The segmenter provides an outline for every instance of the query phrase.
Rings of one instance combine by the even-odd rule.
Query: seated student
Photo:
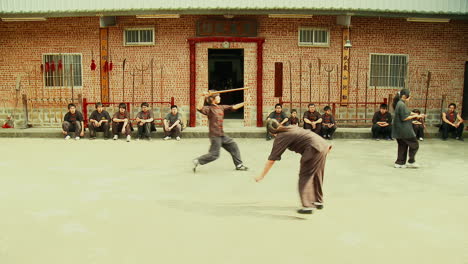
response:
[[[332,140],[333,134],[334,133],[336,129],[336,125],[334,117],[332,114],[330,106],[325,106],[324,109],[325,112],[322,116],[322,128],[321,133],[323,138],[327,139]]]
[[[136,119],[138,129],[137,132],[137,140],[143,139],[145,137],[149,140],[151,140],[151,131],[155,131],[157,129],[155,129],[153,121],[154,121],[154,117],[153,113],[149,109],[149,104],[145,102],[141,104],[141,106],[142,111],[137,114]]]
[[[292,109],[291,114],[291,115],[288,119],[288,125],[297,126],[299,126],[299,120],[297,116],[297,111],[296,109]]]
[[[308,129],[320,135],[321,131],[321,126],[322,120],[321,115],[317,110],[316,112],[315,105],[311,102],[308,106],[309,110],[305,112],[304,113],[303,117],[304,125],[304,129]]]
[[[391,126],[392,122],[392,117],[390,113],[388,111],[388,105],[386,104],[381,104],[380,106],[380,110],[376,112],[375,113],[372,120],[373,125],[371,131],[372,131],[372,135],[375,140],[380,140],[380,136],[385,139],[390,140],[391,140],[392,128]]]
[[[288,119],[286,115],[282,110],[282,105],[278,103],[278,104],[275,105],[275,111],[274,111],[267,117],[267,121],[271,119],[273,119],[277,120],[280,125],[283,125],[287,123],[289,119]],[[266,139],[267,140],[271,140],[272,138],[272,137],[271,133],[270,133],[267,128]]]
[[[447,140],[449,132],[453,132],[452,133],[457,140],[461,140],[462,141],[464,140],[462,136],[464,128],[463,120],[460,115],[460,114],[455,111],[456,107],[456,104],[452,103],[451,103],[448,108],[447,112],[442,113],[442,124],[440,128],[440,130],[442,133],[442,138],[443,140]]]
[[[67,133],[74,132],[75,139],[78,140],[82,137],[84,136],[84,124],[83,120],[84,120],[83,116],[80,112],[76,110],[76,106],[72,103],[68,104],[68,112],[64,117],[64,121],[62,125],[62,132],[64,136],[65,134],[65,140],[66,140],[70,139],[70,135]]]
[[[103,108],[103,104],[99,102],[95,104],[96,110],[94,110],[91,114],[89,119],[89,123],[88,127],[90,132],[90,139],[96,139],[96,132],[104,132],[104,139],[108,139],[109,137],[110,127],[110,123],[111,119],[109,113],[105,110]]]
[[[425,126],[424,122],[424,118],[414,118],[412,122],[413,129],[416,135],[416,139],[417,138],[421,141],[423,141],[424,135],[424,130]],[[421,114],[420,110],[416,109],[415,109],[411,112],[416,113],[419,115]]]
[[[172,105],[171,108],[171,112],[167,114],[164,120],[163,119],[164,125],[164,130],[165,136],[164,140],[168,140],[172,138],[170,137],[175,137],[178,142],[179,142],[182,129],[182,121],[181,116],[178,112],[178,108],[176,105]]]
[[[114,136],[113,139],[117,141],[119,133],[125,134],[127,142],[130,142],[131,138],[131,127],[130,116],[128,112],[126,111],[126,107],[127,107],[125,103],[120,103],[119,106],[119,111],[114,114],[112,121],[112,132]]]

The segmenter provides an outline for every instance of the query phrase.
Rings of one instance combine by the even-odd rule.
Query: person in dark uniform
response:
[[[311,214],[314,209],[323,209],[323,193],[322,189],[325,165],[327,154],[331,151],[331,146],[323,138],[309,130],[305,130],[295,126],[290,126],[286,127],[282,126],[275,120],[271,120],[267,122],[267,126],[270,132],[277,135],[274,141],[272,149],[264,168],[261,174],[255,178],[256,182],[261,181],[267,174],[275,162],[280,160],[283,153],[288,149],[302,155],[300,163],[299,181],[298,186],[301,202],[303,207],[296,212],[303,214]]]
[[[104,132],[104,139],[108,139],[109,138],[111,118],[109,114],[105,109],[104,111],[103,104],[99,102],[95,104],[96,110],[94,110],[91,114],[89,119],[89,123],[88,127],[90,132],[90,139],[96,139],[96,132]]]
[[[236,170],[246,171],[248,169],[242,162],[239,149],[235,141],[231,138],[225,135],[223,130],[224,114],[225,111],[231,111],[236,110],[244,106],[244,102],[234,105],[220,105],[221,99],[219,95],[216,91],[211,92],[204,92],[197,105],[197,110],[208,117],[209,129],[209,137],[211,144],[208,154],[203,155],[193,160],[194,165],[193,170],[195,172],[198,165],[203,165],[218,159],[220,155],[220,148],[222,147],[231,154]],[[204,106],[205,101],[208,105]]]
[[[460,114],[455,111],[456,107],[456,104],[452,103],[451,103],[448,108],[447,112],[442,113],[442,124],[440,128],[443,140],[447,140],[449,132],[452,132],[457,140],[459,140],[463,141],[463,137],[462,136],[464,128],[464,125],[463,120]]]
[[[299,126],[299,118],[297,116],[297,111],[296,109],[292,109],[290,117],[288,117],[288,121],[287,124],[290,125],[295,126]]]
[[[75,139],[78,140],[82,137],[84,136],[84,119],[82,113],[76,110],[76,106],[72,103],[71,103],[69,104],[68,105],[68,113],[64,115],[64,120],[62,124],[62,132],[64,136],[65,134],[65,140],[71,139],[69,134],[70,132],[74,132]]]
[[[155,131],[156,130],[153,122],[154,121],[154,117],[153,112],[149,110],[149,104],[145,102],[144,101],[141,105],[141,111],[137,114],[136,119],[138,129],[137,132],[137,141],[146,137],[147,139],[151,141],[151,131]]]
[[[119,133],[126,135],[126,139],[129,143],[131,139],[131,129],[132,131],[131,125],[130,116],[128,112],[126,111],[126,107],[127,107],[125,103],[120,103],[119,106],[119,111],[114,114],[112,121],[112,132],[114,135],[113,139],[117,141]]]
[[[305,112],[304,113],[303,117],[304,125],[304,129],[308,129],[320,135],[321,131],[321,126],[322,120],[321,115],[316,109],[315,105],[311,102],[308,106],[309,110]]]
[[[288,121],[289,120],[287,116],[282,110],[282,105],[278,103],[278,104],[275,105],[275,111],[269,114],[266,121],[273,119],[277,120],[281,125],[286,124]],[[272,139],[272,135],[268,132],[268,128],[267,130],[266,135],[266,140],[270,140]]]
[[[335,132],[337,127],[335,121],[333,114],[332,116],[331,107],[329,106],[325,106],[324,108],[324,112],[325,112],[322,116],[322,127],[321,134],[323,138],[327,139],[332,140],[334,132]]]
[[[372,135],[375,140],[380,140],[380,136],[384,139],[391,140],[392,128],[392,117],[390,113],[388,111],[388,105],[386,104],[381,104],[380,106],[380,110],[374,113],[373,120],[372,118],[373,125],[371,131],[372,131]]]
[[[168,140],[172,138],[170,137],[175,137],[178,142],[181,138],[180,139],[182,128],[182,121],[181,116],[178,112],[178,108],[176,105],[172,105],[171,108],[171,112],[167,114],[163,122],[164,122],[164,130],[165,136],[164,140]]]
[[[394,116],[393,122],[392,137],[397,140],[398,148],[397,160],[395,161],[394,168],[417,168],[420,166],[416,164],[415,157],[419,148],[419,144],[412,126],[412,120],[426,117],[423,115],[419,115],[408,110],[406,104],[410,99],[410,91],[407,89],[403,89],[397,93],[393,100]]]
[[[420,140],[421,141],[423,141],[424,137],[424,129],[425,127],[424,118],[414,118],[412,122],[413,129],[416,135],[416,138]],[[417,114],[420,115],[421,113],[419,109],[414,109],[412,112]]]

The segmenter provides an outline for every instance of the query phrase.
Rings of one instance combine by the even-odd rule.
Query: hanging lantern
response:
[[[90,67],[93,72],[96,68],[96,64],[94,58],[91,63],[91,66]]]
[[[45,73],[44,72],[44,66],[45,65],[41,64],[40,67],[41,74]]]
[[[112,71],[113,67],[113,65],[112,61],[110,61],[109,66],[109,72]]]
[[[62,60],[59,60],[58,63],[58,71],[61,71],[63,69]]]
[[[50,70],[50,66],[49,62],[46,62],[45,65],[45,72],[49,72]]]
[[[50,68],[51,71],[54,72],[56,68],[55,69],[55,65],[54,61],[51,61]]]
[[[107,60],[106,60],[104,64],[103,70],[105,71],[103,72],[108,72],[109,70],[109,64]]]

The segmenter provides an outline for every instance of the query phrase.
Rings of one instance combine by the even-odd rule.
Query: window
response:
[[[407,69],[408,55],[384,54],[371,54],[370,63],[370,86],[389,87],[400,88],[404,88],[406,84]]]
[[[43,69],[45,84],[46,87],[51,87],[64,86],[71,87],[72,83],[74,87],[82,87],[82,58],[81,54],[43,54]]]
[[[299,28],[299,46],[317,46],[328,47],[329,45],[329,30],[325,29],[311,28]]]
[[[131,28],[129,29],[125,29],[124,32],[124,44],[127,45],[154,45],[154,28]]]

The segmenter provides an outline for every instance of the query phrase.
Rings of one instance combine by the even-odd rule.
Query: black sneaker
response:
[[[237,170],[243,171],[247,171],[248,169],[249,168],[243,165],[239,165],[241,166],[237,166],[236,169]]]
[[[297,210],[297,213],[302,214],[312,214],[313,212],[313,210],[312,209],[308,210],[310,209],[301,209]]]
[[[317,206],[316,204],[316,209],[321,210],[325,207],[324,206],[323,204],[318,204]]]

